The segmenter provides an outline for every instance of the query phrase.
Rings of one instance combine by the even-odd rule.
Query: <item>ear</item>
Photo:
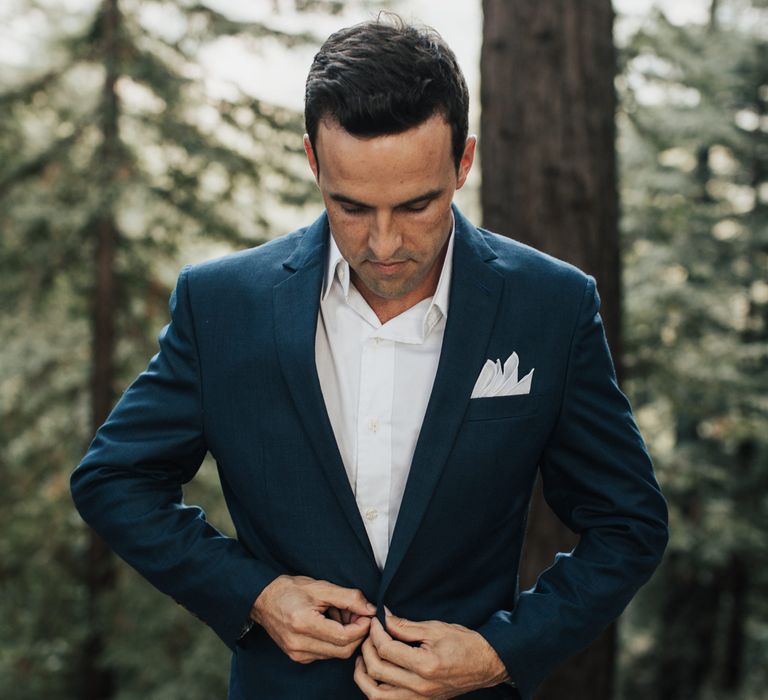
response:
[[[467,138],[463,154],[459,164],[457,184],[457,189],[460,189],[464,184],[471,169],[474,159],[477,141],[476,135],[472,135]]]
[[[319,184],[319,169],[317,160],[308,134],[305,134],[303,138],[303,144],[310,168],[311,169],[317,183]]]

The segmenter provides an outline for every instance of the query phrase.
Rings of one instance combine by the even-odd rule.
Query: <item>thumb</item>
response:
[[[405,618],[399,617],[391,613],[388,608],[385,608],[385,613],[386,631],[394,638],[400,641],[412,643],[425,641],[428,637],[428,627],[426,623],[412,621]]]
[[[360,590],[341,587],[327,582],[323,582],[322,588],[318,593],[318,597],[323,600],[325,604],[356,615],[369,617],[375,614],[376,610],[375,606],[368,602],[363,594]]]

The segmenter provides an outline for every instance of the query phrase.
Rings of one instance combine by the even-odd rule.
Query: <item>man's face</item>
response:
[[[400,312],[435,292],[452,223],[450,207],[455,191],[463,185],[473,162],[475,138],[469,137],[457,174],[452,152],[451,128],[441,115],[435,115],[417,127],[399,134],[363,138],[352,135],[336,123],[325,121],[320,123],[316,140],[317,158],[305,136],[305,149],[326,206],[334,239],[352,271],[352,281],[372,308],[397,307]]]

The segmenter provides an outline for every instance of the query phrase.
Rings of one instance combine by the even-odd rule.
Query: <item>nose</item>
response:
[[[377,212],[373,218],[369,234],[369,246],[377,261],[384,262],[392,260],[395,254],[402,244],[402,237],[390,211]]]

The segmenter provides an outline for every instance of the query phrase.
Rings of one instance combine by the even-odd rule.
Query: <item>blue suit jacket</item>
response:
[[[473,227],[456,209],[456,235],[449,312],[439,365],[384,570],[379,572],[329,423],[314,363],[315,330],[329,231],[325,214],[312,225],[252,250],[184,269],[171,300],[172,321],[160,335],[160,352],[124,394],[71,478],[73,495],[80,513],[124,558],[154,584],[207,623],[233,650],[231,699],[362,698],[352,679],[353,661],[331,660],[302,665],[290,661],[259,626],[237,641],[257,594],[279,573],[300,574],[363,590],[368,600],[410,619],[436,619],[476,628],[498,652],[525,699],[555,666],[594,638],[619,613],[656,567],[666,542],[666,508],[627,401],[618,388],[600,320],[594,280],[572,267],[510,240]],[[532,590],[518,594],[517,574],[532,486],[540,469],[547,499],[561,520],[582,537],[573,553],[560,555]],[[200,509],[183,504],[181,486],[194,476],[207,450],[214,455],[238,539],[227,538],[207,523]],[[530,395],[469,399],[476,379],[486,359],[506,358],[517,351],[522,374],[536,368]],[[464,697],[511,697],[514,691],[501,686]]]

